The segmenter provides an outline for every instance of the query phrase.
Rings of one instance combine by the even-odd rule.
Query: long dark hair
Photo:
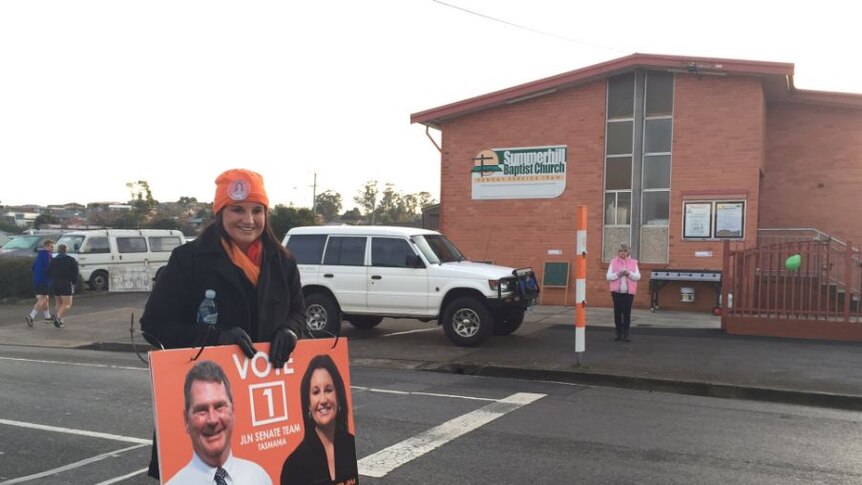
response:
[[[335,363],[329,355],[325,354],[321,354],[312,358],[302,379],[300,388],[303,419],[305,431],[305,440],[313,435],[316,424],[309,413],[310,401],[309,393],[310,391],[310,380],[315,370],[320,369],[326,370],[331,376],[336,393],[336,399],[338,406],[338,411],[336,415],[336,427],[344,431],[348,431],[347,417],[348,409],[345,384]]]
[[[272,230],[269,220],[269,210],[267,209],[265,213],[265,223],[263,232],[260,238],[264,249],[264,253],[273,254],[280,254],[286,257],[293,258],[290,254],[278,239]],[[225,209],[223,207],[215,216],[213,220],[205,227],[201,233],[201,237],[213,232],[220,238],[229,241],[231,240],[223,224],[223,213]]]

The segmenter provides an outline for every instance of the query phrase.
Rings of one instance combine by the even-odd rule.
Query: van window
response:
[[[130,253],[147,252],[146,241],[144,237],[117,237],[116,239],[118,251],[121,253]]]
[[[340,265],[363,266],[365,257],[366,237],[339,237],[331,236],[327,245],[324,260],[324,264],[329,265]]]
[[[175,236],[153,236],[148,238],[150,246],[150,250],[153,252],[169,252],[178,246],[182,244],[181,239]]]
[[[57,251],[60,244],[65,244],[67,248],[67,253],[80,253],[82,244],[86,236],[78,235],[64,235],[57,241],[55,247],[55,251]]]
[[[372,266],[389,267],[407,267],[407,255],[415,255],[415,253],[407,242],[403,239],[389,238],[372,238]]]
[[[292,253],[298,264],[320,264],[326,238],[326,235],[293,235],[288,239],[287,247]]]
[[[96,237],[90,236],[86,241],[81,249],[81,253],[110,253],[109,241],[107,237]]]

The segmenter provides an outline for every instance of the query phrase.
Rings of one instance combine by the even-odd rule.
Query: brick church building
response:
[[[573,273],[576,241],[575,215],[578,204],[588,206],[587,303],[593,306],[611,306],[605,275],[608,262],[620,242],[629,243],[644,275],[634,306],[649,307],[649,273],[662,270],[722,270],[723,241],[754,247],[766,229],[812,229],[857,246],[862,242],[862,196],[862,95],[800,90],[793,86],[793,64],[769,62],[636,54],[413,114],[410,121],[441,132],[441,178],[439,228],[472,259],[537,270],[541,282],[547,263],[566,262]],[[711,309],[716,296],[708,281],[672,282],[661,289],[661,308]],[[549,287],[542,293],[543,304],[572,304],[573,276],[570,272],[566,288]],[[694,289],[695,298],[680,298],[683,287]]]

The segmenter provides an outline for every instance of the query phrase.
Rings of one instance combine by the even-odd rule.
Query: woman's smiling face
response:
[[[266,209],[262,204],[249,202],[228,205],[222,212],[222,222],[226,232],[233,242],[236,244],[244,251],[248,249],[249,245],[258,239],[264,231],[266,220]]]
[[[334,426],[338,411],[337,397],[332,377],[326,369],[319,368],[313,371],[310,382],[309,397],[309,411],[313,419],[318,427],[323,428],[331,425]]]

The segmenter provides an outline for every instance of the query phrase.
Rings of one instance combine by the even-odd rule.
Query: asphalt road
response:
[[[360,470],[375,472],[361,477],[362,484],[444,483],[459,484],[518,484],[531,483],[761,484],[862,483],[862,416],[859,412],[552,383],[361,367],[351,368]],[[133,353],[122,353],[0,346],[0,485],[17,483],[60,484],[153,484],[142,472],[148,458],[152,424],[148,371]],[[528,392],[532,400],[474,428],[476,414],[500,405],[501,401]],[[435,439],[447,436],[434,450],[412,456],[406,443]],[[396,446],[396,452],[378,460],[373,455]],[[386,470],[398,460],[406,458],[402,465]]]

